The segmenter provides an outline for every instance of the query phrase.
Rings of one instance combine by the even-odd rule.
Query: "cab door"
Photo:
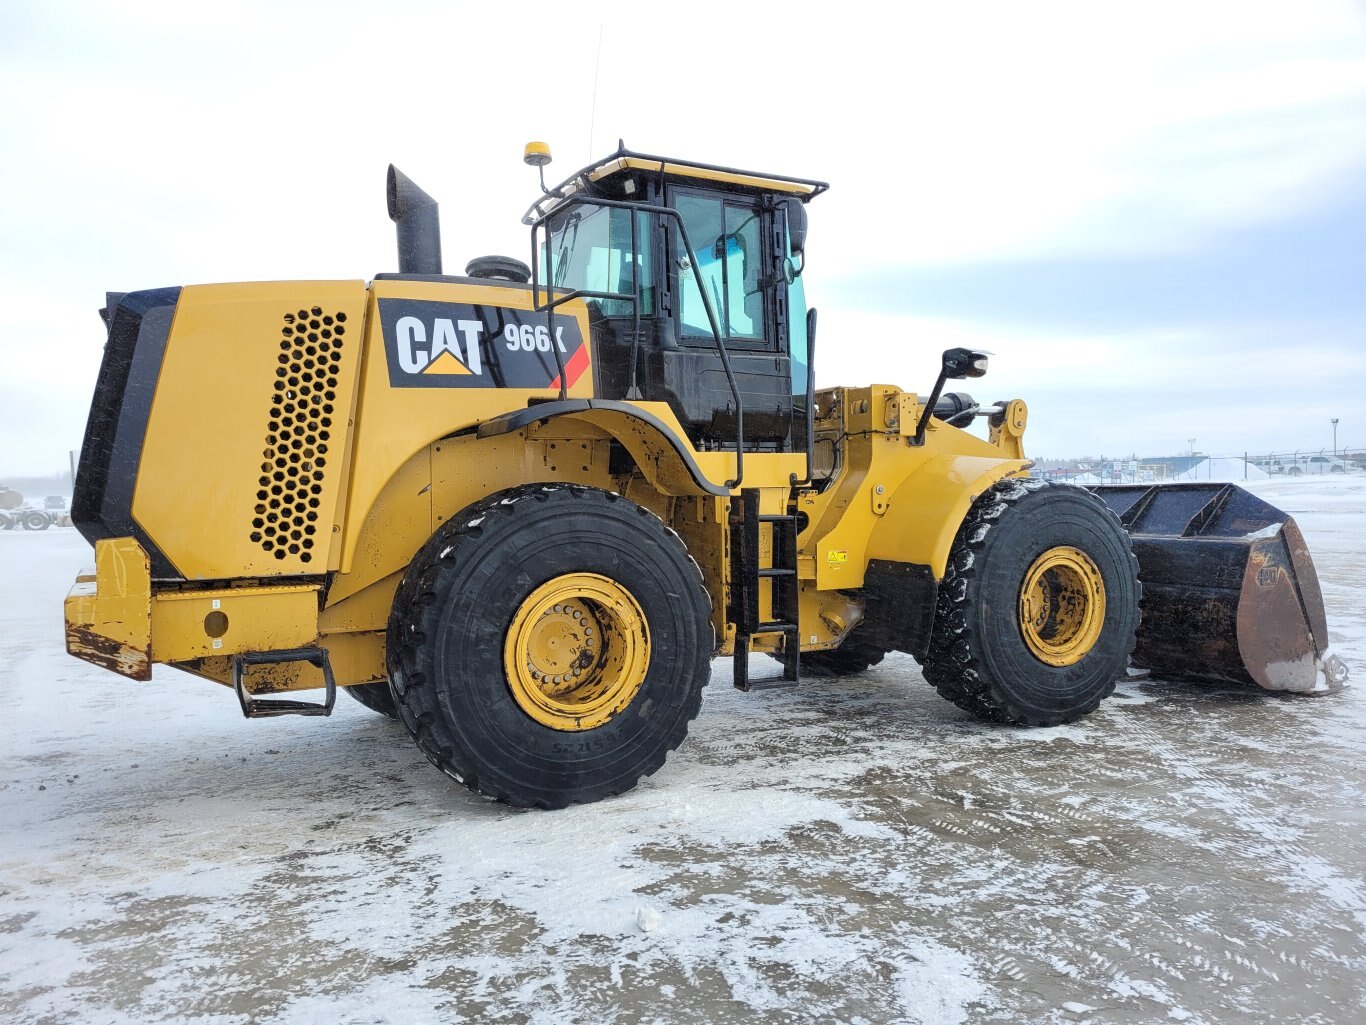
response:
[[[787,296],[780,271],[782,236],[774,210],[762,197],[671,185],[666,192],[666,203],[680,214],[692,252],[674,222],[664,223],[665,268],[660,315],[670,321],[673,330],[662,332],[651,379],[652,398],[668,401],[697,443],[711,447],[732,447],[738,438],[735,399],[717,345],[705,293],[729,355],[744,410],[744,449],[780,451],[790,448],[793,400],[790,359],[787,350]]]

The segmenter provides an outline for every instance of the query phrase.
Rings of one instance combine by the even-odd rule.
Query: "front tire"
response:
[[[945,698],[985,719],[1031,726],[1051,726],[1073,721],[1096,709],[1122,675],[1135,642],[1141,589],[1128,535],[1117,518],[1096,495],[1076,486],[1031,479],[1006,479],[980,497],[960,527],[937,600],[935,624],[923,675]]]
[[[22,517],[22,525],[26,530],[35,531],[46,531],[51,525],[51,521],[46,513],[38,510],[31,510],[24,513]]]
[[[473,791],[517,807],[558,808],[625,792],[661,767],[698,713],[714,644],[710,604],[700,571],[677,535],[653,514],[616,494],[557,483],[509,488],[477,504],[439,529],[410,564],[396,595],[388,633],[389,671],[399,717],[432,763]]]

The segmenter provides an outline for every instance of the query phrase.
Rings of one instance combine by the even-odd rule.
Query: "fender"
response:
[[[694,452],[666,406],[654,411],[623,402],[575,398],[539,402],[460,426],[426,442],[410,454],[384,482],[370,481],[375,497],[363,508],[354,504],[348,515],[350,559],[328,588],[325,628],[332,630],[373,629],[387,615],[388,596],[359,596],[385,580],[388,593],[414,553],[443,522],[494,491],[525,481],[571,479],[609,490],[613,487],[606,460],[594,464],[594,475],[563,477],[538,461],[526,437],[538,425],[559,422],[572,434],[588,430],[590,436],[619,443],[646,478],[652,492],[675,497],[725,497],[729,492],[715,481],[734,468],[733,454]],[[779,469],[791,474],[802,456],[794,456]]]
[[[654,413],[631,402],[599,399],[571,399],[537,404],[499,416],[482,424],[477,431],[479,438],[493,437],[519,430],[533,423],[544,422],[562,416],[569,416],[596,425],[614,436],[632,455],[649,477],[656,478],[668,494],[700,493],[723,498],[731,494],[726,487],[711,480],[698,464],[695,453],[687,443],[676,422],[671,425]],[[696,489],[689,488],[665,467],[659,465],[660,456],[670,451]],[[622,425],[620,417],[626,417],[629,425]],[[676,490],[681,483],[685,490]]]
[[[949,554],[960,525],[976,499],[998,481],[1009,476],[1027,476],[1028,460],[946,453],[933,457],[907,476],[893,494],[887,510],[873,530],[867,548],[867,558],[930,566],[936,580],[943,580]]]

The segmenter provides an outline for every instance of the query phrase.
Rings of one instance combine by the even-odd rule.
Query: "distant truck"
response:
[[[10,530],[21,525],[25,529],[38,531],[45,530],[54,525],[69,526],[71,522],[65,507],[65,499],[58,495],[47,499],[44,508],[25,507],[22,493],[5,486],[0,486],[0,530]],[[54,500],[60,504],[54,506]]]
[[[1270,473],[1297,476],[1308,474],[1316,475],[1347,472],[1349,465],[1346,460],[1334,455],[1317,454],[1297,454],[1272,456],[1265,460],[1256,462]]]

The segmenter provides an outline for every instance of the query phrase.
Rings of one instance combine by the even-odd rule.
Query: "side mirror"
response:
[[[964,348],[954,348],[943,352],[940,372],[932,390],[923,407],[911,445],[923,445],[926,431],[947,379],[981,378],[987,372],[988,352]]]
[[[944,379],[957,379],[978,378],[984,376],[987,371],[989,352],[964,348],[947,349],[942,355],[942,367],[941,374]]]
[[[783,201],[788,227],[790,249],[793,255],[801,255],[804,251],[804,247],[808,224],[807,214],[804,205],[798,200],[794,198],[788,198]]]

